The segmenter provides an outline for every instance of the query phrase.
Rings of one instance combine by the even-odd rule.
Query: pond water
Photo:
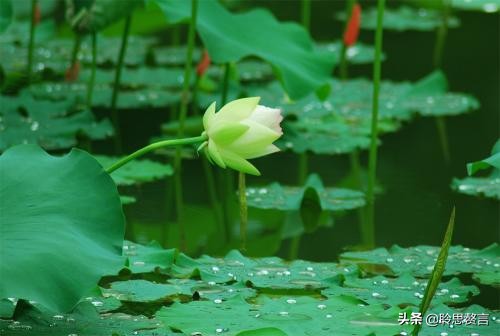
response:
[[[499,30],[499,16],[468,12],[456,12],[462,22],[461,27],[449,30],[444,56],[443,69],[449,80],[451,91],[473,94],[481,103],[481,109],[468,114],[445,118],[451,158],[449,164],[444,160],[439,140],[435,119],[419,117],[406,124],[397,132],[383,135],[381,139],[383,143],[379,149],[378,180],[384,191],[376,200],[376,246],[390,246],[394,244],[409,246],[419,244],[440,245],[453,205],[458,209],[453,243],[479,248],[499,240],[499,210],[497,201],[484,198],[469,197],[452,191],[450,185],[452,178],[466,176],[465,163],[489,156],[489,150],[498,137],[499,113]],[[383,79],[416,81],[432,71],[432,52],[435,41],[435,33],[407,31],[403,33],[385,31],[383,48],[388,58],[383,64]],[[319,261],[331,261],[346,247],[359,243],[358,217],[355,210],[335,219],[335,226],[302,236],[299,257]],[[165,181],[142,186],[140,190],[133,189],[140,202],[126,207],[127,217],[134,227],[129,232],[129,239],[148,240],[153,232],[157,232],[167,218]],[[159,133],[160,125],[169,113],[164,110],[143,111],[141,121],[137,122],[137,111],[123,112],[122,127],[126,151],[134,150]],[[326,185],[336,185],[349,171],[349,156],[310,156],[310,172],[319,173]],[[316,39],[330,39],[339,35],[341,24],[332,19],[333,14],[325,2],[314,2],[312,32]],[[187,161],[185,165],[186,203],[208,206],[200,163]],[[257,163],[264,173],[261,178],[248,178],[248,185],[264,185],[273,181],[289,184],[295,184],[297,173],[295,168],[282,171],[273,168],[277,158],[258,159]],[[281,19],[295,19],[296,4],[288,6],[281,2],[264,3]],[[350,67],[350,77],[371,77],[371,65],[363,66]],[[283,152],[278,159],[288,167],[297,166],[296,157]],[[364,30],[360,34],[361,41],[373,44],[373,32]],[[288,245],[285,241],[277,254],[287,257]],[[367,151],[360,154],[363,166],[367,167]],[[250,217],[256,211],[250,208]],[[340,12],[342,6],[336,4]]]

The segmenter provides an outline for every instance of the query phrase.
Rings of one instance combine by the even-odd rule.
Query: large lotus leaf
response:
[[[394,278],[379,276],[368,278],[360,278],[356,276],[348,276],[343,283],[342,295],[351,295],[362,300],[368,304],[386,304],[392,306],[406,306],[410,305],[416,307],[420,306],[428,280],[417,279],[408,274],[402,274],[400,277]],[[440,284],[432,302],[433,305],[442,304],[452,304],[464,303],[468,301],[472,295],[476,295],[480,293],[477,287],[464,285],[457,277],[450,280]],[[331,287],[322,291],[322,295],[339,295],[339,291],[336,287]]]
[[[268,186],[258,188],[248,187],[246,191],[248,206],[265,209],[274,209],[287,211],[300,209],[303,199],[305,193],[308,188],[314,188],[318,195],[322,210],[337,211],[348,210],[361,207],[365,204],[363,193],[355,190],[335,188],[325,188],[317,175],[311,175],[303,187],[282,186],[278,183],[273,183]]]
[[[39,311],[35,309],[31,309],[25,313],[16,321],[0,321],[0,334],[14,336],[23,336],[28,334],[40,336],[109,336],[127,336],[131,335],[144,336],[171,336],[176,335],[170,331],[157,319],[149,319],[142,315],[134,316],[122,313],[104,314],[98,314],[99,307],[94,307],[90,302],[85,302],[78,305],[73,313],[61,315],[63,314],[54,315],[47,311]]]
[[[11,0],[0,0],[0,33],[3,33],[8,27],[11,23],[13,15],[12,6]]]
[[[474,196],[483,196],[495,199],[500,200],[500,173],[493,173],[487,177],[468,177],[461,179],[454,178],[451,185],[453,189],[461,193]]]
[[[126,240],[123,247],[123,253],[127,258],[127,266],[132,273],[143,273],[152,272],[158,269],[164,270],[169,269],[174,262],[175,257],[178,253],[176,249],[170,249],[166,250],[162,248],[160,244],[152,242],[148,245],[140,245]]]
[[[47,307],[56,311],[65,311],[71,308],[96,285],[101,276],[115,273],[124,264],[121,255],[124,231],[124,220],[118,193],[112,180],[104,171],[95,159],[85,152],[74,149],[67,156],[59,157],[50,156],[37,146],[31,145],[21,145],[9,149],[0,156],[0,174],[2,181],[0,192],[0,257],[0,273],[2,280],[0,287],[0,298],[12,297],[34,300]]]
[[[25,93],[17,97],[0,96],[0,130],[3,134],[0,138],[0,150],[4,150],[9,147],[18,144],[36,143],[46,149],[55,149],[68,148],[76,144],[78,134],[83,134],[92,139],[103,139],[113,134],[113,129],[108,119],[97,121],[89,109],[80,109],[77,105],[75,100],[70,98],[65,101],[55,102],[48,100],[41,100],[35,99],[30,95]]]
[[[139,160],[134,160],[111,174],[111,176],[117,185],[132,185],[157,180],[173,174],[173,168],[169,165],[164,164],[146,159]],[[108,168],[119,160],[119,158],[100,155],[94,155],[94,157],[104,168]]]
[[[396,245],[388,250],[384,248],[379,248],[371,251],[363,252],[349,252],[343,253],[340,257],[341,261],[346,262],[355,262],[366,272],[370,274],[398,275],[409,272],[414,276],[419,277],[428,277],[431,273],[434,267],[435,261],[439,252],[439,248],[430,246],[419,246],[407,248],[403,248]],[[460,246],[454,246],[450,247],[444,276],[451,275],[457,275],[461,273],[479,273],[483,274],[488,273],[498,277],[500,274],[500,248],[496,243],[481,250],[470,249]]]
[[[247,56],[257,56],[272,64],[285,89],[292,98],[300,98],[326,85],[332,70],[334,59],[328,54],[316,52],[310,38],[302,27],[294,23],[280,23],[267,11],[259,9],[239,14],[231,13],[215,0],[200,1],[197,19],[197,30],[213,61],[219,63],[236,62]],[[181,2],[173,0],[155,0],[165,13],[168,21],[173,23],[188,19],[191,13],[191,3],[186,1]]]
[[[401,6],[397,8],[386,8],[384,12],[384,18],[383,23],[384,29],[400,31],[414,30],[421,31],[432,31],[442,25],[442,16],[440,12],[435,10],[419,8],[414,8],[406,6]],[[377,25],[377,9],[373,7],[371,8],[363,9],[361,24],[361,28],[375,30]],[[455,28],[459,26],[460,22],[458,18],[452,16],[448,18],[448,28]],[[336,16],[340,21],[345,21],[345,13],[340,13]]]
[[[399,326],[397,319],[399,310],[393,310],[385,311],[381,305],[358,307],[359,301],[342,298],[333,298],[323,301],[306,296],[302,296],[292,299],[284,297],[274,298],[263,296],[250,303],[238,296],[225,301],[196,301],[186,304],[175,303],[170,307],[161,309],[157,314],[157,318],[173,329],[181,331],[186,334],[196,335],[198,333],[205,335],[212,335],[222,333],[229,336],[234,336],[241,332],[261,328],[278,328],[288,335],[341,335],[345,334],[360,335],[376,334],[385,335],[393,335],[409,328]]]
[[[90,33],[99,31],[119,20],[131,14],[138,6],[144,6],[144,0],[126,0],[125,2],[122,0],[94,0],[86,6],[81,6],[82,1],[74,0],[67,2],[68,6],[69,20],[74,30],[80,33]]]
[[[119,92],[117,103],[118,108],[123,109],[135,109],[153,107],[165,107],[180,102],[180,94],[168,91],[158,87],[148,87],[135,90],[123,90]],[[47,82],[30,86],[29,90],[34,97],[41,99],[49,99],[57,101],[68,99],[68,97],[74,97],[83,101],[87,94],[88,87],[86,83],[59,83]],[[111,102],[112,88],[110,85],[95,85],[93,96],[93,106],[104,107],[109,107]]]
[[[480,11],[490,13],[495,13],[499,11],[500,7],[500,0],[451,0],[451,6],[457,9],[476,11]]]
[[[375,57],[375,50],[373,46],[359,42],[356,43],[356,44],[347,48],[346,53],[347,59],[349,63],[354,64],[368,64],[373,62]],[[317,45],[317,49],[324,51],[331,54],[333,58],[337,61],[341,59],[341,54],[343,46],[343,42],[339,40],[333,42],[319,43]],[[382,55],[382,60],[385,60],[385,55]]]

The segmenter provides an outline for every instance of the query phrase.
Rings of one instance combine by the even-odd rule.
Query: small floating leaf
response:
[[[157,180],[173,174],[173,168],[169,165],[164,164],[146,159],[141,159],[139,160],[134,160],[120,169],[112,173],[111,176],[117,185],[132,185]],[[107,168],[118,161],[121,158],[98,155],[94,155],[94,158],[105,168]]]
[[[435,10],[420,8],[414,8],[407,6],[401,6],[397,8],[386,8],[384,12],[384,18],[383,23],[384,29],[390,30],[401,31],[413,30],[420,31],[432,31],[442,25],[442,16],[440,12]],[[375,30],[377,23],[377,8],[368,8],[363,10],[361,24],[361,28],[366,29]],[[450,17],[448,20],[448,28],[455,28],[459,27],[460,23],[459,19],[455,17]],[[345,13],[340,13],[336,16],[340,21],[345,21]]]
[[[314,190],[318,198],[322,210],[333,211],[350,210],[364,205],[364,195],[362,192],[348,189],[332,188],[325,188],[317,175],[311,175],[303,187],[282,186],[278,183],[273,183],[267,186],[261,187],[247,187],[247,198],[248,206],[264,209],[274,209],[287,211],[300,209],[307,190]]]
[[[0,96],[0,105],[2,109],[0,113],[0,130],[3,134],[0,138],[0,150],[4,150],[9,147],[18,144],[29,143],[38,144],[46,149],[59,149],[68,148],[76,144],[78,134],[83,134],[92,139],[103,139],[113,134],[113,129],[108,119],[97,122],[90,110],[81,108],[76,104],[76,100],[70,97],[64,101],[56,102],[48,100],[39,100],[26,93],[18,97]]]

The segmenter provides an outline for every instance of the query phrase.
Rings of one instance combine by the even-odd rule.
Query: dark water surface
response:
[[[434,119],[419,117],[406,124],[398,132],[382,136],[383,145],[379,149],[378,178],[385,191],[376,201],[376,241],[378,246],[410,246],[422,244],[440,245],[453,205],[457,208],[456,228],[453,244],[460,244],[475,248],[481,248],[499,240],[499,205],[497,201],[458,194],[450,189],[452,177],[465,177],[465,163],[486,157],[499,135],[499,79],[500,75],[499,60],[499,14],[456,12],[462,23],[460,28],[449,31],[444,54],[443,69],[450,81],[450,90],[472,94],[479,99],[482,108],[471,113],[446,119],[451,155],[451,164],[444,163]],[[407,32],[401,33],[386,31],[384,37],[384,51],[387,57],[383,65],[383,79],[416,81],[433,70],[432,61],[435,32]],[[303,236],[299,253],[300,258],[321,261],[333,261],[345,246],[359,243],[359,235],[356,212],[352,211],[335,220],[334,227],[321,229],[315,233]],[[139,202],[125,208],[130,223],[134,223],[133,232],[148,232],[165,222],[167,215],[165,200],[166,189],[165,182],[144,185],[140,190],[134,190]],[[166,120],[167,111],[146,111],[138,124],[136,112],[123,112],[122,127],[126,150],[134,150],[148,142],[149,138],[160,134],[160,124]],[[248,184],[264,184],[274,181],[293,184],[296,176],[296,157],[288,153],[282,153],[255,162],[264,174],[262,178],[249,178]],[[343,10],[343,3],[330,1],[313,1],[312,33],[317,40],[330,40],[341,36],[341,24],[332,19],[334,11]],[[320,174],[326,185],[336,185],[349,171],[349,158],[345,155],[333,157],[320,156],[312,157],[310,171]],[[184,179],[187,203],[206,204],[205,184],[199,162],[185,162]],[[297,2],[272,1],[256,3],[268,7],[281,19],[293,20],[300,16]],[[371,65],[352,67],[349,74],[354,77],[371,77]],[[360,41],[373,43],[373,31],[361,31]],[[131,229],[128,238],[135,239],[156,238],[146,235],[134,236]],[[285,241],[278,254],[286,258],[288,247]],[[367,165],[367,152],[361,154],[362,164]],[[283,172],[284,167],[294,167]],[[250,208],[250,216],[255,212]]]

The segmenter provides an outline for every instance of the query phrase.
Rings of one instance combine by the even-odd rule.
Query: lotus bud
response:
[[[357,41],[359,33],[360,26],[361,20],[361,6],[356,3],[352,9],[351,15],[347,24],[345,32],[343,37],[344,45],[348,47],[354,45]]]
[[[204,134],[209,138],[199,148],[203,148],[209,160],[223,168],[228,167],[238,171],[253,175],[260,175],[259,170],[246,160],[267,155],[279,151],[278,147],[272,144],[283,134],[280,124],[283,119],[281,115],[281,110],[258,105],[260,97],[253,97],[235,100],[225,105],[216,113],[216,107],[215,102],[210,105],[203,116]]]

